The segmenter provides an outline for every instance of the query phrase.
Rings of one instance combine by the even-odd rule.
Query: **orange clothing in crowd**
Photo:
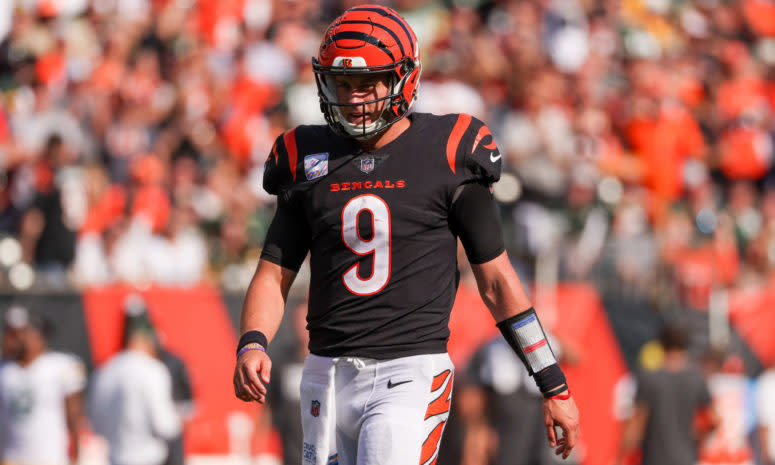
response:
[[[54,17],[58,15],[60,10],[57,0],[39,0],[37,4],[37,10],[38,14],[42,17]]]
[[[727,178],[734,180],[757,180],[766,175],[773,158],[773,145],[768,133],[757,128],[739,126],[726,131],[722,136],[720,142],[720,167]]]
[[[248,165],[252,152],[254,140],[258,133],[254,126],[258,120],[258,116],[265,110],[278,103],[278,96],[282,94],[273,85],[256,82],[243,75],[234,85],[231,92],[233,109],[222,128],[222,136],[231,156],[244,168]]]
[[[658,221],[671,203],[679,199],[683,192],[683,174],[685,162],[690,158],[703,158],[705,150],[705,142],[698,123],[687,109],[680,105],[667,104],[662,106],[656,119],[636,118],[630,121],[625,128],[626,136],[637,156],[643,161],[644,185],[650,189],[653,195],[652,214]]]
[[[775,37],[775,3],[768,0],[744,0],[742,9],[744,17],[753,31],[758,35],[771,37]]]
[[[677,97],[686,105],[690,108],[695,108],[701,104],[706,98],[705,92],[702,81],[695,76],[684,76],[679,80],[678,87],[676,91]]]
[[[768,94],[766,84],[764,80],[758,77],[742,77],[737,79],[726,81],[719,86],[717,94],[717,106],[719,114],[725,122],[736,119],[742,115],[744,111],[755,108],[762,103],[766,103]]]
[[[732,284],[737,278],[740,267],[738,252],[735,244],[731,242],[718,244],[709,244],[699,248],[687,248],[675,254],[674,261],[681,294],[684,301],[690,303],[695,309],[707,309],[711,290],[715,284]]]
[[[245,4],[245,0],[199,0],[197,3],[198,22],[200,34],[212,45],[218,46],[218,35],[226,32],[217,30],[224,27],[233,17],[235,26],[238,25],[238,20],[242,18]]]
[[[631,154],[625,153],[620,140],[615,136],[609,135],[596,139],[597,144],[595,156],[598,167],[602,173],[609,175],[615,176],[627,182],[640,183],[643,177],[643,164],[640,158]]]
[[[161,186],[151,185],[140,188],[134,197],[132,205],[132,216],[135,217],[141,216],[146,218],[150,223],[154,233],[160,233],[165,230],[169,221],[172,206],[167,192]]]
[[[10,126],[9,125],[7,116],[1,104],[0,105],[0,143],[3,143],[9,140],[11,136]]]
[[[53,51],[38,58],[35,65],[36,76],[40,82],[49,85],[64,82],[67,77],[66,63],[64,55],[58,51]]]
[[[165,175],[165,166],[158,156],[151,154],[145,154],[138,157],[132,161],[130,169],[132,177],[139,184],[144,185],[159,184],[163,182]]]
[[[118,185],[112,185],[104,192],[95,205],[91,206],[83,223],[79,232],[80,236],[92,233],[100,234],[115,224],[123,218],[126,206],[126,193],[122,186]]]
[[[105,92],[112,92],[118,88],[126,70],[125,64],[117,59],[105,58],[93,71],[90,78],[90,88]]]

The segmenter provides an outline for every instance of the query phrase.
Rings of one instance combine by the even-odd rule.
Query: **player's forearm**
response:
[[[262,260],[259,265],[248,289],[243,306],[240,323],[240,334],[253,330],[261,331],[270,342],[274,337],[278,329],[284,313],[284,309],[287,298],[288,291],[296,274],[291,271],[280,267],[272,263]]]
[[[487,263],[479,265],[471,265],[477,282],[480,295],[496,321],[501,321],[528,309],[532,306],[524,291],[520,280],[510,263],[506,251],[498,257]]]
[[[533,377],[542,394],[547,398],[570,395],[565,393],[568,388],[565,377],[549,345],[537,315],[523,289],[520,280],[510,264],[507,255],[504,251],[501,255],[490,261],[479,265],[472,265],[481,296],[488,307],[500,330],[506,340],[525,365],[529,373]]]

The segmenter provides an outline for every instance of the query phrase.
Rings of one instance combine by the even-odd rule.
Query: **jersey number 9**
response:
[[[352,198],[344,207],[342,211],[342,239],[346,246],[357,255],[373,255],[372,273],[368,278],[362,279],[359,274],[360,261],[349,268],[342,276],[344,284],[348,290],[354,294],[363,296],[375,294],[383,289],[390,278],[391,264],[391,228],[389,207],[383,199],[373,194],[364,194]],[[373,235],[368,241],[361,236],[358,229],[358,217],[364,211],[369,211],[371,214]]]

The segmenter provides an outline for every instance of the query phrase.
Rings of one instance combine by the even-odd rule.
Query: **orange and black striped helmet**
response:
[[[394,9],[378,5],[361,5],[347,10],[330,25],[326,32],[320,47],[318,56],[312,59],[321,106],[327,122],[337,133],[358,138],[368,138],[382,131],[407,115],[415,103],[421,70],[418,41],[410,26]],[[338,102],[332,76],[350,74],[373,74],[390,73],[391,79],[389,96],[356,104]],[[372,104],[387,99],[381,118],[367,125],[353,125],[344,118],[340,110],[344,106]]]

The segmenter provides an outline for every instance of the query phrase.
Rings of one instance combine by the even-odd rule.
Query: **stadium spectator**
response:
[[[167,458],[163,465],[182,465],[184,461],[184,437],[185,426],[195,413],[195,404],[191,382],[185,362],[177,355],[164,347],[162,343],[162,335],[154,328],[150,326],[150,316],[144,299],[138,294],[130,294],[125,298],[123,306],[124,314],[124,346],[126,346],[133,332],[139,328],[147,328],[154,342],[157,358],[164,364],[170,375],[172,398],[181,424],[181,428],[177,435],[167,440]]]
[[[665,325],[659,337],[664,353],[663,365],[655,371],[643,371],[636,376],[636,391],[633,410],[625,425],[618,459],[620,464],[640,448],[643,465],[658,464],[665,465],[695,463],[697,459],[698,445],[717,423],[707,385],[701,373],[692,366],[687,350],[689,342],[687,329],[673,325]]]
[[[749,381],[744,374],[744,363],[738,355],[726,355],[719,351],[711,351],[703,357],[702,363],[712,400],[713,408],[718,417],[718,425],[700,446],[699,465],[754,465],[754,455],[749,439],[749,419],[752,408],[749,390]]]
[[[172,382],[169,370],[158,358],[157,349],[149,319],[141,316],[133,319],[126,331],[125,349],[112,358],[96,372],[90,392],[89,412],[94,432],[106,438],[109,448],[110,465],[162,465],[168,458],[168,442],[179,435],[181,426],[172,395]]]
[[[6,312],[2,336],[5,361],[0,362],[0,463],[69,465],[77,462],[79,453],[79,429],[82,425],[83,416],[81,394],[86,384],[85,366],[74,356],[48,350],[46,340],[52,329],[50,322],[40,315],[31,313],[26,308],[14,306]]]

